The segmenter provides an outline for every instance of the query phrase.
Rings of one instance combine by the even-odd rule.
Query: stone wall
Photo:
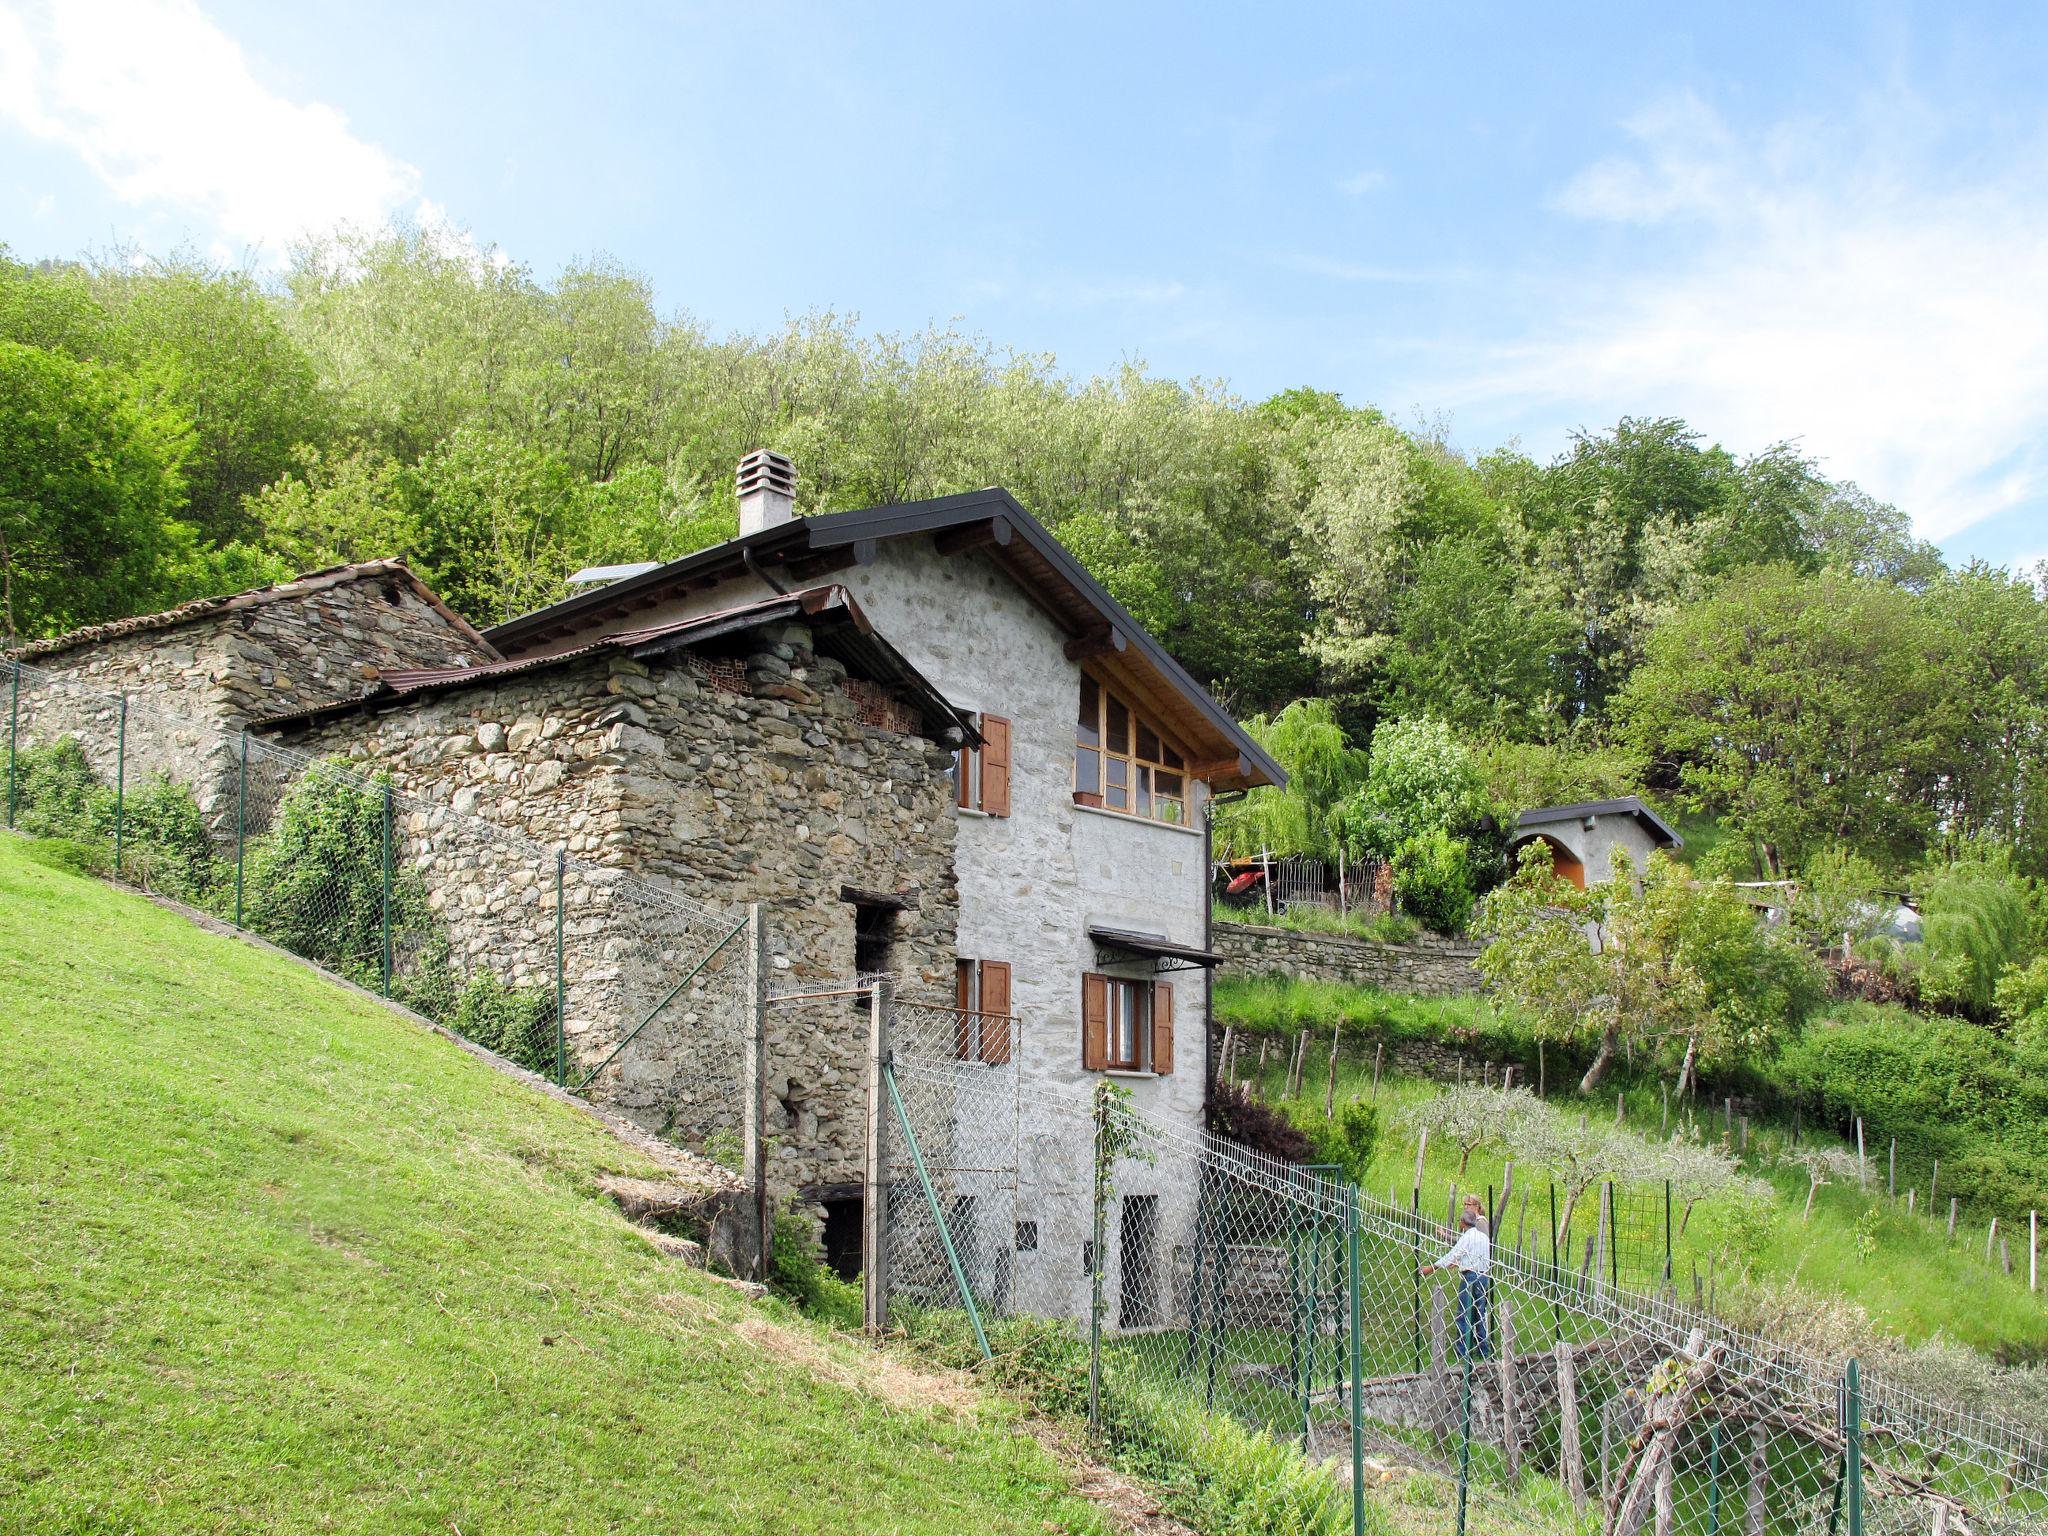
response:
[[[1219,922],[1213,928],[1212,947],[1225,958],[1221,974],[1247,976],[1277,974],[1344,983],[1423,996],[1450,996],[1481,992],[1484,986],[1474,964],[1482,945],[1425,937],[1403,944],[1384,944],[1361,938]]]
[[[287,735],[295,749],[343,756],[390,773],[404,800],[398,818],[402,867],[417,874],[447,929],[457,970],[486,966],[512,984],[546,985],[553,971],[553,847],[571,855],[564,891],[565,1024],[573,1062],[594,1067],[756,900],[765,906],[772,986],[783,991],[845,980],[855,972],[855,910],[840,888],[913,893],[896,923],[889,963],[906,988],[950,991],[956,930],[949,753],[922,737],[865,722],[837,662],[812,655],[800,626],[766,643],[773,666],[715,667],[682,659],[649,664],[612,651],[322,721]],[[673,1124],[692,1139],[739,1130],[745,1077],[744,946],[735,942],[699,974],[598,1081],[606,1099],[655,1128]],[[771,1007],[767,1023],[773,1184],[782,1190],[857,1181],[863,1159],[866,1015],[842,998],[830,1005]]]
[[[160,772],[191,789],[216,831],[231,839],[237,769],[237,732],[260,716],[329,703],[365,693],[381,669],[470,665],[493,657],[488,645],[434,602],[402,566],[379,562],[92,629],[24,648],[18,730],[23,748],[73,735],[100,776],[112,782],[121,730],[119,696],[128,695],[126,782],[139,787]]]

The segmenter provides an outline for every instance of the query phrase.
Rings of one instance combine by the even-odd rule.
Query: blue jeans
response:
[[[1491,1358],[1490,1326],[1491,1286],[1490,1276],[1461,1271],[1458,1292],[1458,1357],[1461,1361]]]

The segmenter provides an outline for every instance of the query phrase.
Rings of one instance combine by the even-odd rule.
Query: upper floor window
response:
[[[1083,674],[1080,685],[1074,787],[1079,802],[1176,824],[1188,822],[1188,774],[1185,756],[1152,723],[1095,678]]]
[[[962,746],[954,753],[954,781],[957,806],[993,816],[1009,816],[1010,810],[1011,720],[984,712],[978,720],[983,741],[980,747]]]

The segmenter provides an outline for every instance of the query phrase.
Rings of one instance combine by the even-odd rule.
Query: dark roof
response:
[[[1162,936],[1101,926],[1090,926],[1088,933],[1091,940],[1100,946],[1125,952],[1148,959],[1168,959],[1199,967],[1214,967],[1223,963],[1224,956],[1193,946],[1179,944],[1166,939]]]
[[[288,580],[237,593],[196,599],[167,610],[101,623],[29,643],[7,654],[20,658],[50,655],[136,633],[166,629],[305,595],[353,581],[390,580],[404,584],[485,654],[499,654],[480,632],[454,611],[399,559],[379,560],[339,565],[301,574]]]
[[[792,520],[724,543],[493,627],[487,637],[510,655],[696,587],[710,586],[750,567],[780,567],[803,581],[844,566],[873,560],[876,541],[923,534],[957,534],[973,540],[1009,572],[1077,646],[1089,646],[1113,681],[1126,681],[1165,717],[1161,723],[1187,734],[1197,725],[1229,746],[1228,766],[1210,763],[1208,777],[1225,788],[1286,781],[1285,772],[1009,492],[993,488],[944,497]]]
[[[1521,813],[1517,824],[1518,830],[1529,830],[1556,823],[1615,815],[1632,816],[1645,825],[1665,846],[1683,847],[1683,837],[1648,808],[1640,798],[1632,795],[1612,799],[1526,810]]]
[[[874,629],[846,589],[832,584],[655,626],[613,632],[587,644],[545,655],[518,657],[466,668],[394,669],[381,673],[375,687],[357,698],[265,717],[253,723],[258,727],[304,724],[361,709],[384,706],[412,696],[493,682],[501,678],[542,670],[603,651],[622,651],[641,658],[709,641],[779,620],[802,617],[811,627],[817,650],[844,663],[851,674],[897,687],[919,707],[928,726],[961,731],[969,740],[980,740],[970,717],[957,709]]]

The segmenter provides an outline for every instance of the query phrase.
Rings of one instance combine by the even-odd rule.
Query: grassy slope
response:
[[[1961,1238],[1951,1245],[1940,1222],[1905,1214],[1904,1201],[1884,1198],[1880,1181],[1872,1194],[1833,1184],[1820,1190],[1810,1223],[1800,1220],[1808,1185],[1803,1172],[1772,1165],[1782,1134],[1771,1127],[1753,1128],[1749,1168],[1770,1179],[1780,1195],[1762,1244],[1744,1249],[1756,1279],[1795,1280],[1805,1288],[1842,1297],[1864,1308],[1878,1328],[1914,1343],[1938,1332],[1988,1352],[2007,1350],[2037,1358],[2048,1345],[2048,1304],[2027,1294],[2023,1246],[2012,1278],[1982,1261],[1983,1228],[1976,1228],[1973,1249]],[[1388,1073],[1381,1082],[1382,1134],[1366,1187],[1384,1196],[1392,1186],[1404,1202],[1414,1177],[1415,1138],[1395,1124],[1401,1106],[1440,1091],[1432,1081]],[[1443,1211],[1452,1183],[1465,1190],[1499,1189],[1505,1168],[1497,1149],[1475,1150],[1461,1179],[1456,1148],[1431,1147],[1423,1180],[1425,1210]],[[1727,1274],[1734,1236],[1723,1212],[1702,1204],[1674,1249],[1674,1273],[1687,1286],[1694,1262],[1705,1275],[1718,1249],[1718,1272]],[[1302,1099],[1289,1107],[1295,1115],[1320,1118],[1326,1089],[1328,1034],[1311,1050]],[[1371,1094],[1370,1057],[1362,1062],[1340,1058],[1338,1100]],[[1661,1112],[1655,1088],[1636,1088],[1630,1094],[1629,1123],[1656,1132]],[[1275,1050],[1265,1077],[1266,1095],[1274,1099],[1284,1087],[1283,1053]],[[1540,1231],[1547,1216],[1540,1173],[1529,1204],[1529,1226]],[[1874,1250],[1868,1258],[1858,1256],[1856,1225],[1873,1211]],[[1585,1100],[1585,1113],[1612,1118],[1615,1100],[1611,1091]],[[1702,1128],[1711,1137],[1721,1130],[1716,1116]],[[1515,1222],[1501,1223],[1511,1241]],[[1659,1212],[1656,1243],[1663,1242]]]
[[[21,843],[0,837],[0,1259],[0,1503],[10,1528],[42,1532],[138,1530],[927,1532],[1101,1530],[1038,1445],[986,1418],[902,1410],[764,1354],[733,1331],[752,1309],[728,1290],[659,1259],[590,1188],[595,1173],[636,1163],[588,1121],[489,1071],[451,1046],[275,957],[205,933],[135,897],[33,863]]]

